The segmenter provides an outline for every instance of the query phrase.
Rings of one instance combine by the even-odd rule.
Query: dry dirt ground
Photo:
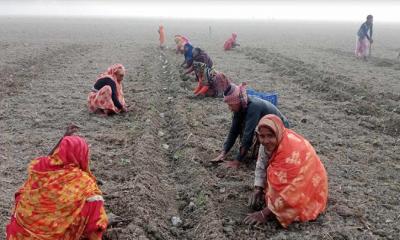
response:
[[[169,49],[161,51],[157,48],[157,31],[158,21],[65,19],[21,19],[3,18],[0,23],[0,239],[4,239],[5,226],[10,216],[14,193],[26,178],[26,168],[29,161],[48,152],[58,140],[67,124],[73,122],[81,126],[80,134],[91,144],[91,168],[100,181],[105,195],[107,212],[117,215],[122,221],[111,227],[107,235],[109,239],[400,239],[400,173],[400,106],[400,63],[396,59],[400,46],[400,25],[375,24],[375,43],[370,61],[364,62],[354,58],[353,51],[358,24],[329,24],[278,22],[261,23],[241,22],[201,22],[165,21]],[[204,48],[214,60],[217,69],[224,72],[236,83],[245,81],[253,88],[263,91],[277,91],[279,95],[279,107],[291,122],[294,130],[304,135],[313,144],[325,165],[329,175],[329,202],[326,212],[313,222],[292,224],[288,229],[282,229],[275,220],[256,228],[243,225],[241,221],[249,211],[246,206],[248,196],[252,188],[254,163],[244,166],[238,171],[227,171],[223,167],[210,165],[208,161],[219,153],[230,124],[231,114],[220,98],[195,99],[191,93],[195,83],[181,80],[178,66],[183,58],[173,52],[172,35],[181,33],[187,35],[195,45]],[[98,73],[117,62],[123,63],[128,70],[124,83],[125,96],[132,109],[128,114],[106,118],[90,114],[86,111],[86,97]],[[229,52],[222,51],[222,43],[235,30],[242,45],[239,49]],[[173,226],[170,219],[177,215],[184,221],[178,226]]]

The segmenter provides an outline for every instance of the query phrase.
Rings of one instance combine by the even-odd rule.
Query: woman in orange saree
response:
[[[162,49],[164,48],[165,40],[165,32],[164,27],[165,26],[161,25],[160,24],[158,32],[159,34],[159,38],[160,48]]]
[[[105,72],[101,74],[96,81],[91,91],[88,95],[88,103],[89,111],[92,112],[101,113],[107,115],[115,113],[126,112],[128,111],[127,105],[126,105],[122,88],[122,81],[126,72],[124,66],[121,64],[114,64]]]
[[[35,158],[28,167],[28,179],[15,195],[15,206],[11,220],[6,228],[7,240],[25,240],[29,239],[52,240],[62,239],[67,240],[77,240],[81,239],[100,240],[107,227],[108,221],[104,208],[104,201],[101,192],[96,183],[96,179],[89,170],[89,146],[83,138],[76,136],[71,136],[74,130],[71,126],[64,136],[53,150],[49,156]]]
[[[274,115],[266,115],[259,122],[256,130],[261,145],[255,173],[255,190],[250,200],[250,205],[253,205],[262,198],[265,202],[265,208],[247,216],[244,221],[249,224],[258,224],[265,223],[269,215],[275,215],[282,226],[286,228],[294,221],[299,221],[303,222],[316,219],[319,214],[325,210],[327,202],[328,190],[328,183],[326,171],[323,165],[312,146],[305,138],[291,130],[286,128],[280,118]]]

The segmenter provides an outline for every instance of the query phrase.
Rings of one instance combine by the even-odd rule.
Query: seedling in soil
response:
[[[178,151],[175,152],[173,156],[174,161],[175,160],[178,160],[182,158],[182,152],[178,150]]]
[[[206,194],[205,196],[204,192],[200,192],[196,198],[195,201],[195,205],[200,207],[205,206],[207,199]]]
[[[123,165],[127,165],[131,163],[129,159],[127,159],[121,158],[120,163]]]

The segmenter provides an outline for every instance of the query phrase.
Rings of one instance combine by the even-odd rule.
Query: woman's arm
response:
[[[224,148],[223,149],[225,153],[228,153],[234,144],[240,132],[240,128],[239,115],[238,113],[234,113],[230,130],[227,138],[224,144]]]

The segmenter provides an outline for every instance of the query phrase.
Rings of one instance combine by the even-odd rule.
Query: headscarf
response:
[[[119,70],[122,70],[125,74],[126,72],[125,67],[121,64],[114,64],[108,68],[106,72],[101,73],[98,77],[96,81],[102,78],[108,77],[115,81],[115,82],[119,82],[117,80],[116,72]]]
[[[234,105],[235,104],[241,104],[242,108],[247,108],[248,100],[248,98],[246,90],[246,83],[242,83],[242,84],[238,86],[231,82],[230,87],[228,87],[224,94],[224,101],[225,103]]]
[[[237,33],[232,33],[232,39],[235,41],[237,37]]]
[[[177,34],[177,35],[174,36],[175,40],[175,42],[176,44],[181,43],[183,44],[181,45],[187,44],[185,43],[190,43],[188,38],[182,35]]]
[[[86,223],[88,216],[82,215],[81,212],[88,198],[101,194],[94,177],[89,172],[88,146],[85,140],[77,136],[68,136],[63,138],[58,148],[52,156],[38,158],[32,161],[28,169],[28,178],[24,185],[16,194],[16,204],[14,215],[20,229],[24,229],[32,238],[45,240],[60,239],[79,239],[85,230],[86,225],[92,223]],[[107,218],[103,218],[101,228],[105,229],[107,225]],[[16,226],[12,225],[9,230],[14,231]],[[90,214],[100,214],[97,212],[91,212]]]
[[[277,139],[277,141],[278,145],[281,141],[286,128],[283,123],[281,119],[277,116],[272,114],[268,114],[261,118],[257,126],[256,131],[258,134],[261,127],[266,127],[272,130],[274,133]]]
[[[90,173],[89,166],[89,150],[88,145],[84,139],[80,137],[76,136],[67,136],[63,138],[55,152],[52,156],[41,157],[39,162],[33,166],[32,170],[39,171],[54,171],[64,169],[70,167],[77,167],[86,172]]]

